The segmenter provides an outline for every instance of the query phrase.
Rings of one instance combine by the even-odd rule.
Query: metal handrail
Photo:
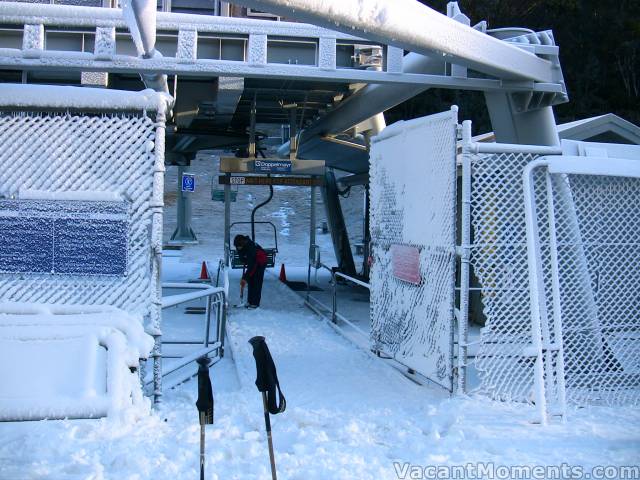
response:
[[[368,333],[342,315],[338,312],[337,297],[337,277],[340,277],[371,290],[370,284],[368,284],[359,279],[352,277],[337,271],[319,262],[318,267],[328,270],[331,274],[332,296],[332,305],[330,309],[320,301],[310,295],[310,274],[307,286],[307,293],[306,300],[308,305],[311,306],[310,301],[313,301],[327,310],[330,310],[331,314],[331,323],[336,324],[338,319],[344,323],[346,323],[356,331],[365,337],[368,337]]]
[[[185,283],[163,282],[161,288],[166,288],[190,290],[196,290],[187,293],[167,296],[162,298],[162,310],[201,298],[206,298],[206,322],[203,342],[181,341],[180,344],[191,345],[202,344],[202,348],[188,355],[173,363],[168,369],[161,372],[163,378],[195,361],[200,357],[216,351],[218,359],[224,356],[224,344],[227,312],[226,295],[224,288],[198,283]],[[215,342],[210,345],[211,317],[211,311],[215,309],[217,338]],[[181,379],[173,381],[174,385],[191,377],[194,373],[190,372]],[[147,387],[154,382],[149,374],[144,382]]]
[[[212,306],[216,305],[216,317],[218,340],[221,344],[221,350],[224,345],[224,331],[226,320],[226,297],[224,288],[220,287],[214,287],[209,285],[197,283],[174,283],[169,282],[161,284],[163,288],[198,290],[198,291],[177,295],[171,295],[162,299],[162,309],[168,308],[200,298],[207,297],[206,310],[206,324],[204,341],[202,342],[204,347],[209,347],[209,341]]]

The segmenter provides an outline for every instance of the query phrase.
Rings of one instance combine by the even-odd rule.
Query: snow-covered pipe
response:
[[[205,297],[211,296],[219,293],[224,294],[224,288],[220,287],[205,286],[205,288],[181,294],[171,295],[162,298],[162,308],[168,308],[190,301]],[[188,288],[181,284],[163,284],[163,288]],[[190,289],[193,285],[186,284]],[[178,285],[173,287],[172,285]]]
[[[156,0],[124,0],[122,5],[124,18],[130,30],[138,55],[143,58],[154,58],[163,56],[155,49],[156,39],[156,19],[157,9]],[[158,92],[169,93],[167,79],[166,75],[158,74],[140,73],[146,87],[151,88]]]
[[[545,82],[553,81],[553,64],[531,53],[485,34],[444,15],[414,0],[236,0],[235,3],[356,35],[384,44],[396,46],[411,51],[439,58],[444,61],[465,66],[477,71],[502,78],[531,80]]]
[[[164,163],[166,119],[166,106],[162,104],[156,114],[156,122],[155,155],[152,197],[150,204],[152,211],[151,240],[152,263],[151,270],[151,285],[155,286],[151,293],[150,325],[147,332],[154,337],[154,347],[152,352],[154,383],[154,404],[160,403],[162,395],[161,348],[161,321],[162,299],[161,273],[162,247],[164,180],[165,167]]]

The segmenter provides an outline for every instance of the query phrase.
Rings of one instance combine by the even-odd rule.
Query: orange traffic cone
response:
[[[210,278],[208,272],[207,266],[205,261],[202,262],[200,277],[198,278],[201,280],[209,280]]]
[[[285,266],[284,264],[281,264],[281,268],[279,276],[279,280],[284,283],[288,282],[287,281],[286,275]]]

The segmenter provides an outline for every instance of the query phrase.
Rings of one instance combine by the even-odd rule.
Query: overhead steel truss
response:
[[[29,71],[33,70],[126,73],[162,73],[196,77],[233,76],[248,78],[264,78],[330,81],[334,82],[421,85],[430,87],[486,91],[523,91],[565,95],[562,83],[455,76],[403,73],[403,49],[383,44],[383,69],[379,71],[353,68],[346,60],[350,46],[373,43],[368,40],[307,24],[263,21],[248,19],[157,12],[158,48],[165,56],[160,58],[138,58],[120,9],[0,2],[0,69]],[[554,45],[523,45],[519,48],[546,58],[558,56],[558,48]],[[301,64],[298,58],[303,58],[306,64]]]

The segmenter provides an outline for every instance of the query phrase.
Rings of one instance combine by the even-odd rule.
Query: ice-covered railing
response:
[[[131,407],[141,407],[145,405],[141,393],[138,373],[139,361],[147,358],[154,345],[153,338],[144,332],[141,316],[131,315],[117,308],[104,306],[54,305],[4,302],[0,306],[0,378],[2,385],[0,392],[0,421],[35,420],[45,418],[85,418],[117,415]]]

